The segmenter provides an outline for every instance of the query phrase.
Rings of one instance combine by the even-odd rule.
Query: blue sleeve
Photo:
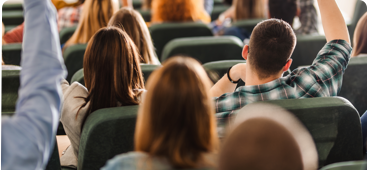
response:
[[[214,4],[214,0],[204,0],[204,7],[206,11],[209,15],[212,13]]]
[[[13,169],[20,170],[43,169],[48,161],[53,145],[58,124],[62,95],[60,84],[61,80],[66,74],[65,68],[62,57],[57,29],[56,11],[50,0],[24,0],[25,20],[25,25],[23,41],[21,80],[21,86],[14,116],[2,118],[1,150],[2,154],[1,161],[2,170]]]

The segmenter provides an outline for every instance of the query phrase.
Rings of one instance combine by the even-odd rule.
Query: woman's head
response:
[[[108,23],[114,12],[118,11],[118,1],[116,0],[85,0],[84,4],[83,5],[83,9],[78,27],[70,39],[66,42],[65,46],[67,46],[75,44],[82,44],[87,43],[90,39],[100,28],[105,27],[106,27]]]
[[[367,54],[367,31],[366,33],[367,27],[367,13],[363,15],[359,21],[355,29],[353,41],[354,48],[352,53],[352,57],[355,57],[361,54]]]
[[[196,168],[203,159],[203,154],[215,152],[217,148],[218,142],[216,128],[216,120],[214,116],[214,108],[209,91],[211,83],[200,63],[191,58],[173,57],[163,64],[163,67],[153,73],[148,81],[147,88],[148,91],[138,115],[135,137],[135,150],[145,152],[153,156],[166,158],[174,168]]]
[[[143,0],[143,4],[142,8],[146,10],[151,9],[152,0]]]
[[[86,99],[86,103],[90,102],[90,105],[88,109],[88,114],[98,109],[119,106],[139,104],[140,93],[139,89],[144,89],[144,84],[142,74],[140,67],[140,60],[138,52],[133,42],[125,32],[118,28],[114,27],[101,28],[94,36],[93,36],[89,42],[85,52],[83,64],[85,85],[88,90],[88,96]]]
[[[263,0],[234,0],[234,3],[232,4],[234,7],[234,20],[257,19],[255,18],[265,18],[265,6],[263,2]]]
[[[152,3],[152,22],[178,22],[197,21],[202,20],[204,23],[203,19],[207,17],[210,23],[210,18],[208,14],[205,12],[203,0],[154,0]]]
[[[153,64],[153,58],[155,57],[155,53],[154,48],[150,34],[150,33],[140,13],[130,8],[122,8],[117,12],[113,15],[109,22],[108,26],[115,26],[120,28],[126,32],[134,42],[138,49],[142,58],[141,62],[144,63]]]

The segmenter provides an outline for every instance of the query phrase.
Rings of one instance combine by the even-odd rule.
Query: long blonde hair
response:
[[[263,2],[263,0],[234,0],[233,4],[234,8],[234,18],[232,18],[236,21],[239,20],[252,19],[265,18],[265,6]]]
[[[76,30],[70,39],[66,42],[65,47],[75,44],[83,44],[87,43],[90,39],[100,28],[108,26],[107,25],[109,20],[112,16],[118,9],[118,2],[115,0],[86,0],[83,6],[83,10],[81,15],[80,22]]]
[[[123,8],[122,8],[114,14],[110,20],[108,25],[111,26],[115,26],[120,28],[126,32],[134,42],[138,49],[140,53],[141,57],[141,61],[142,63],[153,64],[161,64],[154,61],[158,61],[158,60],[155,53],[153,44],[150,33],[147,26],[146,26],[145,22],[140,13],[130,8],[125,7]],[[153,59],[155,58],[156,60]]]
[[[355,57],[361,54],[366,54],[367,52],[367,31],[366,33],[367,27],[367,13],[365,13],[361,18],[357,24],[357,27],[356,25],[353,41],[353,47],[354,45],[353,51],[351,56],[354,57]]]
[[[151,156],[156,157],[166,158],[173,168],[198,168],[206,163],[204,156],[205,153],[215,153],[218,148],[218,139],[216,129],[216,122],[213,102],[209,92],[211,85],[210,81],[202,66],[195,60],[191,58],[177,57],[173,57],[166,61],[161,68],[153,73],[147,83],[147,93],[139,110],[136,127],[135,136],[135,150],[147,153]]]
[[[197,21],[201,21],[206,23],[210,23],[211,19],[209,15],[205,10],[204,8],[204,4],[203,0],[154,0],[152,3],[152,17],[151,21],[154,22],[174,22]]]

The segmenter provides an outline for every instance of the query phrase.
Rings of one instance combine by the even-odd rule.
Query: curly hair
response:
[[[152,22],[176,22],[195,21],[210,22],[210,16],[206,12],[204,8],[204,4],[202,0],[154,0],[152,3]]]

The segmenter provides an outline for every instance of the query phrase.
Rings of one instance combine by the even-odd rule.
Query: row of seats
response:
[[[349,100],[356,108],[358,112],[362,115],[367,109],[367,94],[363,92],[367,91],[366,83],[365,79],[360,79],[360,77],[367,77],[367,73],[362,71],[367,65],[367,56],[361,56],[356,58],[352,58],[345,72],[343,80],[343,84],[339,95]],[[6,112],[13,113],[15,110],[15,106],[16,100],[18,96],[17,93],[20,85],[19,78],[19,70],[2,70],[2,80],[3,84],[2,89],[2,113],[8,113]],[[202,65],[212,79],[214,83],[225,74],[228,68],[238,63],[244,63],[246,60],[226,60],[222,61],[209,62]],[[70,82],[76,81],[84,85],[84,75],[82,67],[82,61],[79,68],[74,67],[74,70],[69,70],[69,74],[68,77]],[[142,64],[141,67],[143,74],[145,80],[147,80],[152,72],[161,66],[155,65]],[[66,59],[65,61],[68,65],[68,63],[74,64],[77,63]]]
[[[337,97],[328,97],[326,98],[297,99],[266,101],[266,103],[278,105],[288,110],[296,116],[305,126],[311,134],[315,142],[318,154],[320,168],[333,163],[347,161],[363,160],[362,149],[362,136],[360,120],[358,113],[350,102],[343,98]],[[81,135],[78,158],[78,170],[95,170],[99,169],[105,165],[106,161],[118,154],[134,150],[133,142],[137,113],[139,106],[127,106],[121,107],[101,109],[94,112],[87,118]],[[53,154],[50,160],[58,160],[58,154]],[[325,170],[332,169],[334,165],[323,168]],[[53,162],[54,166],[57,166],[57,162]]]

